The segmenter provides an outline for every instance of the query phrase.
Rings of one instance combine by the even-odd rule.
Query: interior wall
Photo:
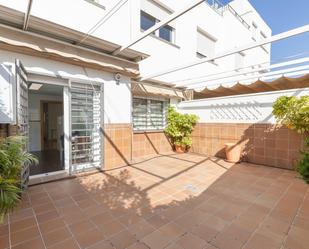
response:
[[[53,144],[52,148],[55,149],[55,148],[60,149],[60,137],[63,133],[63,103],[56,103],[50,102],[52,103],[48,103],[48,140],[56,140],[56,144]]]
[[[57,101],[63,101],[63,97],[61,96],[49,95],[36,94],[29,92],[29,147],[30,151],[40,151],[42,150],[41,145],[41,122],[40,107],[40,103],[42,100]]]

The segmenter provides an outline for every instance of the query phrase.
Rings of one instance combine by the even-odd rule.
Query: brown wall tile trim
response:
[[[193,143],[191,151],[196,153],[225,158],[224,144],[233,142],[241,145],[243,152],[243,160],[253,163],[261,164],[271,166],[288,169],[294,169],[299,158],[299,152],[304,146],[304,141],[302,136],[291,130],[280,125],[268,124],[222,123],[199,123],[195,128],[193,134]]]

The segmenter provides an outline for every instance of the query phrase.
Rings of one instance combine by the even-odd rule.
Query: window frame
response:
[[[148,30],[149,29],[148,27],[148,29],[143,29],[142,26],[142,18],[143,16],[147,18],[148,17],[151,19],[155,20],[154,21],[154,25],[150,27],[151,28],[152,27],[155,25],[156,25],[156,24],[158,21],[156,18],[146,12],[142,10],[140,12],[140,30],[143,32]]]
[[[216,52],[217,38],[214,37],[198,26],[197,25],[196,34],[196,57],[200,59],[206,58],[208,57],[212,57]],[[199,37],[198,36],[200,35],[204,37],[212,42],[213,42],[213,52],[212,50],[210,54],[203,53],[203,51],[201,51],[198,45],[198,41]]]
[[[166,98],[154,97],[136,96],[132,96],[132,111],[131,113],[133,133],[146,132],[153,132],[162,131],[166,128],[167,122],[167,109],[170,103],[170,99]],[[140,128],[134,127],[134,99],[141,99],[146,100],[146,114],[145,112],[146,118],[146,124],[144,128]],[[158,101],[162,102],[163,106],[163,111],[162,116],[163,114],[163,121],[162,119],[163,126],[158,128],[148,126],[149,121],[150,123],[151,118],[151,114],[150,110],[151,108],[150,103],[153,99],[153,101]]]
[[[158,30],[158,36],[159,38],[164,40],[170,43],[173,43],[174,45],[175,41],[175,30],[172,26],[168,25],[166,25],[162,27]],[[164,39],[166,38],[161,37],[161,33],[159,32],[164,28],[169,29],[170,33],[170,40]]]
[[[175,28],[167,24],[167,25],[164,26],[152,33],[151,35],[158,39],[171,44],[175,45],[175,36],[176,38],[175,32],[176,32]],[[140,31],[143,32],[147,31],[149,29],[146,29],[146,30],[142,28],[142,16],[148,17],[155,20],[155,24],[152,26],[150,28],[154,26],[155,25],[160,22],[160,20],[143,10],[140,10]],[[161,29],[166,27],[167,26],[171,31],[171,40],[168,40],[160,36],[160,31]]]

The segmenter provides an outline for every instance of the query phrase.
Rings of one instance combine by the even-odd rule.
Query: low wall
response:
[[[132,133],[132,124],[106,124],[104,127],[104,152],[105,170],[109,170],[124,166],[130,164],[134,158],[147,156],[171,152],[172,148],[164,132],[144,132]]]
[[[272,107],[277,98],[281,96],[300,96],[309,95],[309,88],[298,89],[233,96],[187,101],[182,102],[177,105],[178,110],[183,113],[197,114],[200,118],[199,123],[196,127],[193,133],[193,145],[190,151],[212,156],[225,157],[224,144],[230,142],[234,142],[242,145],[244,157],[243,159],[249,162],[289,169],[294,169],[299,156],[299,150],[304,147],[303,137],[285,127],[276,124],[276,120],[272,114]]]
[[[171,152],[172,148],[164,132],[154,132],[132,133],[132,125],[124,123],[122,124],[104,124],[104,156],[105,170],[109,170],[128,165],[132,162],[132,159],[139,157],[143,157],[158,154]],[[0,124],[0,137],[12,136],[17,134],[17,127],[13,125],[5,124]]]
[[[135,133],[133,134],[133,138],[132,153],[133,159],[137,157],[141,157],[145,156],[158,154],[171,152],[172,151],[172,147],[169,141],[164,132],[144,132],[142,133]]]
[[[215,156],[225,158],[224,144],[232,142],[242,145],[243,156],[243,160],[253,163],[266,165],[289,169],[294,169],[299,157],[299,151],[304,147],[304,141],[301,135],[282,126],[271,124],[256,124],[234,123],[199,123],[195,128],[193,134],[193,144],[191,151],[196,153]]]
[[[104,161],[105,165],[104,170],[108,170],[130,164],[131,160],[131,150],[132,132],[132,128],[131,124],[106,124],[104,127]]]

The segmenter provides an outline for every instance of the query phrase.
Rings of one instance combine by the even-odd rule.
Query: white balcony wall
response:
[[[222,16],[217,13],[205,3],[178,18],[176,22],[175,41],[175,45],[162,41],[157,38],[150,36],[132,47],[135,49],[140,50],[152,56],[140,62],[140,70],[142,75],[147,75],[161,71],[199,59],[196,57],[197,47],[197,27],[199,27],[216,40],[214,55],[253,42],[251,30],[246,28],[230,11],[225,10]],[[164,81],[173,82],[191,77],[199,77],[217,72],[234,69],[237,66],[235,62],[235,56],[229,56],[216,61],[217,67],[209,63],[202,64],[157,78]],[[270,53],[260,48],[256,48],[251,50],[245,51],[244,62],[244,66],[262,63],[269,63],[270,57]],[[252,13],[251,18],[256,17],[258,23],[262,22],[259,16],[249,3],[246,10],[241,9],[238,11],[244,11]],[[270,37],[271,31],[264,22],[264,26],[260,24],[261,30]],[[188,4],[188,1],[179,1],[177,5],[178,9]],[[161,1],[168,5],[171,10],[174,6],[173,1]],[[245,0],[241,0],[240,2],[248,2]],[[234,7],[238,10],[239,6]]]
[[[281,96],[303,96],[309,94],[309,88],[305,88],[303,89],[297,89],[273,92],[269,92],[234,96],[222,97],[205,99],[189,101],[185,101],[178,104],[177,108],[180,112],[194,114],[198,115],[200,119],[199,122],[204,123],[277,123],[272,113],[273,108],[272,107],[277,98]]]
[[[175,29],[175,40],[174,45],[153,36],[149,36],[131,48],[147,53],[150,57],[140,62],[140,71],[142,76],[147,75],[179,65],[187,63],[198,59],[196,55],[197,47],[197,26],[216,39],[214,54],[229,50],[253,42],[251,28],[247,29],[226,7],[222,16],[204,2],[197,7],[175,20],[172,25]],[[181,9],[191,3],[186,0],[177,0],[177,5],[174,0],[129,0],[91,35],[122,45],[132,40],[141,34],[140,25],[140,12],[143,8],[156,18],[160,19],[164,17],[164,7],[167,13]],[[101,1],[105,9],[99,7],[84,0],[68,0],[64,1],[58,0],[41,0],[33,2],[31,14],[55,23],[86,33],[116,4],[119,0]],[[236,68],[235,55],[217,60],[217,66],[207,63],[156,78],[165,81],[174,82],[190,77],[198,77],[217,72]],[[247,0],[234,0],[230,4],[241,17],[251,26],[253,22],[258,26],[258,33],[262,32],[267,36],[271,36],[271,30]],[[245,51],[244,66],[260,63],[269,62],[271,54],[260,47],[249,51]],[[26,9],[25,1],[17,0],[10,1],[0,0],[0,4],[23,11]],[[270,50],[270,46],[265,46],[266,50]]]

